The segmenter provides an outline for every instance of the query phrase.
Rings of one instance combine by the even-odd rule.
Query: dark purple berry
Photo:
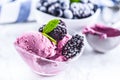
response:
[[[60,20],[60,22],[56,28],[49,33],[47,34],[56,40],[58,41],[63,39],[63,38],[67,33],[67,31],[66,26],[64,22]]]
[[[63,39],[63,38],[67,33],[67,31],[65,23],[64,23],[61,19],[59,24],[58,24],[56,28],[49,33],[46,33],[53,38],[58,41]],[[45,25],[43,25],[43,26],[39,28],[39,32],[42,32]]]
[[[69,59],[74,57],[81,52],[81,48],[82,49],[84,45],[83,40],[84,42],[84,37],[77,34],[74,36],[72,36],[72,37],[65,45],[62,50],[62,54],[65,58]]]
[[[57,7],[54,9],[53,15],[56,16],[61,17],[63,14],[63,12],[61,8]]]

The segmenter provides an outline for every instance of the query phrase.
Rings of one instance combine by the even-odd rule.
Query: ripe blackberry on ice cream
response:
[[[62,39],[63,39],[63,38],[67,33],[67,31],[65,23],[64,23],[61,19],[60,22],[55,29],[54,28],[51,32],[47,33],[47,34],[53,38],[58,41]],[[39,28],[39,32],[42,32],[45,25],[43,25],[43,26]]]
[[[62,50],[62,54],[65,58],[70,59],[68,58],[73,58],[74,57],[81,52],[82,47],[83,49],[84,42],[83,44],[84,39],[83,36],[81,36],[77,34],[73,36],[72,37],[65,45]]]

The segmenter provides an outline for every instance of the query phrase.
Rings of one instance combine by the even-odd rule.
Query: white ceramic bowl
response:
[[[91,16],[87,18],[79,19],[68,19],[57,17],[54,16],[40,11],[36,9],[35,11],[36,19],[36,20],[38,23],[38,24],[42,25],[40,24],[45,24],[46,23],[52,19],[58,18],[59,19],[63,20],[66,24],[68,27],[68,29],[77,30],[79,30],[81,27],[82,26],[93,24],[96,22],[100,12],[100,9],[96,9],[98,10]]]
[[[88,34],[87,33],[86,38],[89,44],[95,51],[104,53],[105,52],[109,51],[113,49],[119,45],[120,43],[120,36],[114,37],[110,37],[105,39],[101,39],[98,35],[94,35]]]

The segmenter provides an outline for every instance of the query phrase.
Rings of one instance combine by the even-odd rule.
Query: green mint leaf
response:
[[[60,21],[59,19],[54,19],[50,21],[49,21],[47,25],[46,23],[46,25],[43,29],[43,33],[47,33],[51,32],[54,28],[56,28]]]
[[[51,37],[45,33],[42,33],[42,34],[52,41],[54,44],[55,42],[55,46],[57,44],[56,40]]]
[[[80,2],[80,0],[70,0],[71,3],[76,2]]]

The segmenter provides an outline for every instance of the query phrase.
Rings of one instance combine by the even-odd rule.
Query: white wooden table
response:
[[[107,53],[103,54],[95,53],[88,44],[86,47],[84,51],[82,56],[75,62],[73,62],[67,70],[55,76],[51,77],[43,77],[38,75],[31,71],[31,70],[22,59],[16,51],[13,45],[14,40],[15,42],[16,37],[20,35],[22,33],[28,31],[38,30],[39,26],[37,23],[34,22],[30,23],[22,23],[16,24],[0,25],[0,80],[120,80],[120,46],[119,46],[113,50]]]

